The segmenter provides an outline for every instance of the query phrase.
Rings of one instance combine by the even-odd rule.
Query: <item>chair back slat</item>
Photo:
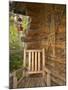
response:
[[[40,71],[40,52],[38,52],[38,71]]]
[[[28,69],[30,72],[31,68],[31,52],[27,53],[29,54],[29,58],[28,65]]]
[[[37,52],[35,52],[35,71],[37,71]]]
[[[34,52],[32,52],[32,71],[34,71]]]

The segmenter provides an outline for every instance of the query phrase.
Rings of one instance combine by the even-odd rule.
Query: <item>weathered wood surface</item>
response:
[[[23,79],[21,83],[19,84],[18,89],[19,87],[22,88],[26,88],[37,87],[41,87],[46,86],[46,84],[43,79],[43,77],[39,76],[29,76],[31,77],[23,78]]]
[[[9,88],[17,88],[19,81],[20,83],[23,78],[23,77],[27,75],[24,75],[25,69],[23,68],[21,68],[11,73],[9,76],[10,81],[9,82]]]
[[[29,72],[32,73],[30,72],[34,73],[38,73],[42,71],[44,71],[45,65],[45,49],[44,48],[39,50],[37,49],[38,50],[33,49],[33,50],[28,49],[25,51],[24,49],[24,57],[25,55],[24,60],[25,64],[28,62],[27,69],[28,67],[28,74]],[[27,62],[26,62],[25,58],[28,57],[27,60]],[[27,52],[27,56],[26,54]]]
[[[36,49],[45,48],[46,52],[45,50],[46,58],[45,56],[46,60],[46,64],[45,64],[47,67],[51,72],[51,73],[55,73],[53,75],[53,77],[52,77],[54,82],[57,84],[55,85],[63,85],[64,81],[65,82],[65,78],[66,70],[65,72],[66,66],[66,59],[65,61],[66,57],[65,49],[66,43],[66,34],[65,36],[66,30],[65,31],[66,27],[66,6],[64,5],[56,5],[40,4],[36,3],[38,4],[34,3],[35,4],[31,3],[20,3],[16,2],[16,9],[23,9],[23,6],[25,9],[25,6],[27,11],[27,15],[29,15],[32,19],[30,30],[28,31],[28,35],[26,37],[27,47],[29,49]],[[58,79],[54,78],[53,78],[54,77],[57,77]],[[48,56],[52,56],[52,58],[50,57]],[[62,77],[64,80],[61,79]],[[51,44],[51,45],[49,44],[50,42]],[[53,58],[56,57],[58,58]],[[61,78],[60,76],[61,73]],[[60,83],[59,82],[60,79],[60,82]]]

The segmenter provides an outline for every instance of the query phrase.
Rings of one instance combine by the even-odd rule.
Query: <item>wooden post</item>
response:
[[[26,67],[26,50],[24,48],[24,67]]]
[[[16,72],[14,72],[13,75],[13,87],[14,89],[17,88],[17,81]]]
[[[51,38],[51,43],[54,44],[54,45],[52,49],[53,51],[52,56],[55,57],[55,26],[54,13],[53,15],[52,13],[51,18],[50,30],[51,28],[50,32],[51,30],[50,34],[53,33],[54,33],[54,34],[50,36]]]
[[[34,52],[32,52],[32,71],[34,71]]]
[[[37,71],[37,52],[35,52],[35,71]]]
[[[43,64],[43,72],[45,68],[45,49],[43,47],[42,52],[42,56],[43,60],[42,58],[43,62],[42,60]]]
[[[47,73],[47,86],[51,86],[51,82],[49,81],[51,81],[50,78],[50,73]]]
[[[38,52],[38,69],[40,72],[40,52]]]
[[[25,77],[25,73],[26,63],[26,49],[24,49],[24,59],[23,64],[24,66],[23,77]]]

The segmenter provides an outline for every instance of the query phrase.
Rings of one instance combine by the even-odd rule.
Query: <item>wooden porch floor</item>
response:
[[[38,75],[31,75],[27,77],[24,77],[18,86],[18,88],[27,88],[40,87],[45,87],[46,85],[46,84],[42,76],[40,74]]]

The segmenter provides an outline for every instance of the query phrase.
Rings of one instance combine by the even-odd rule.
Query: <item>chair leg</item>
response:
[[[43,84],[41,85],[45,86],[45,73],[44,70],[42,74],[43,78]]]

